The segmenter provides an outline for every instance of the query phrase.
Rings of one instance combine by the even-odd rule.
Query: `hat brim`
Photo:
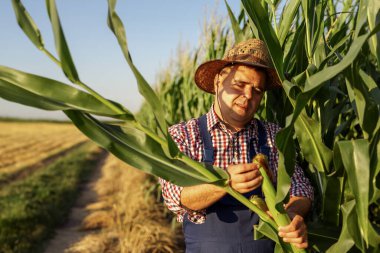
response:
[[[211,94],[215,94],[214,85],[214,80],[216,75],[225,67],[232,64],[240,64],[248,66],[257,67],[263,69],[267,74],[267,80],[265,85],[265,89],[269,90],[282,87],[281,83],[275,70],[268,66],[258,63],[240,61],[220,60],[213,60],[204,63],[199,66],[195,73],[194,80],[198,87],[203,90]]]

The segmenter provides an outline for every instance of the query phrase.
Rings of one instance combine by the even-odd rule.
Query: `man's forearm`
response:
[[[303,217],[305,217],[309,211],[311,207],[311,200],[305,197],[301,197],[293,196],[292,198],[291,196],[289,201],[285,206],[285,208],[288,214],[293,217],[297,214]]]
[[[206,208],[210,206],[216,202],[223,197],[227,193],[221,188],[213,185],[207,184],[198,185],[194,186],[184,187],[181,193],[181,204],[185,207],[192,210],[201,210]]]

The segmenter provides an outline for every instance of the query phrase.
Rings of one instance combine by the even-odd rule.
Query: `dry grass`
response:
[[[162,252],[182,252],[182,234],[172,230],[169,222],[166,217],[166,212],[161,203],[157,202],[151,191],[152,185],[151,177],[123,163],[113,156],[110,156],[102,169],[102,177],[95,186],[96,191],[99,196],[99,202],[86,206],[90,213],[85,219],[83,223],[83,229],[100,229],[89,235],[66,251],[68,253],[84,253],[117,252],[125,253]]]
[[[89,140],[84,135],[71,124],[27,122],[0,122],[0,173],[4,175],[10,175],[18,172],[47,158],[57,154],[87,140]]]

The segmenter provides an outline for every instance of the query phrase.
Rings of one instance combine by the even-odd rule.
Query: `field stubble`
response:
[[[95,190],[99,196],[98,201],[87,206],[90,213],[83,221],[82,230],[97,230],[97,232],[90,234],[74,245],[69,249],[64,253],[78,253],[113,252],[127,253],[158,252],[183,252],[183,241],[182,234],[179,227],[172,228],[166,211],[162,204],[155,197],[154,182],[151,176],[145,174],[125,164],[110,154],[102,170],[102,176],[95,186]]]
[[[60,156],[64,151],[67,151],[89,140],[78,130],[71,124],[60,123],[12,122],[0,122],[0,185],[19,177],[19,173],[28,174],[28,170],[32,171],[37,167],[41,167],[47,164],[46,159],[56,156]]]

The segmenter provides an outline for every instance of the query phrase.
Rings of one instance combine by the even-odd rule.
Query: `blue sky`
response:
[[[71,52],[81,80],[104,96],[121,103],[135,113],[140,107],[143,99],[138,93],[135,80],[123,56],[115,38],[106,24],[107,0],[57,0],[58,11]],[[198,45],[202,27],[203,21],[209,18],[215,9],[219,15],[228,15],[223,1],[205,0],[182,1],[168,0],[155,1],[151,0],[119,0],[116,9],[126,28],[128,44],[133,60],[150,84],[154,83],[156,75],[167,64],[170,57],[174,55],[180,42],[188,44],[192,48]],[[10,0],[6,1],[2,0],[0,4],[0,64],[28,72],[56,79],[68,83],[61,70],[29,41],[18,26],[14,14]],[[22,1],[40,29],[45,43],[45,47],[55,53],[54,42],[49,20],[46,12],[44,0],[25,0]],[[0,98],[0,116],[32,118],[44,118],[65,119],[64,113],[39,110],[9,102]],[[237,13],[240,7],[240,1],[229,0],[232,10]]]

